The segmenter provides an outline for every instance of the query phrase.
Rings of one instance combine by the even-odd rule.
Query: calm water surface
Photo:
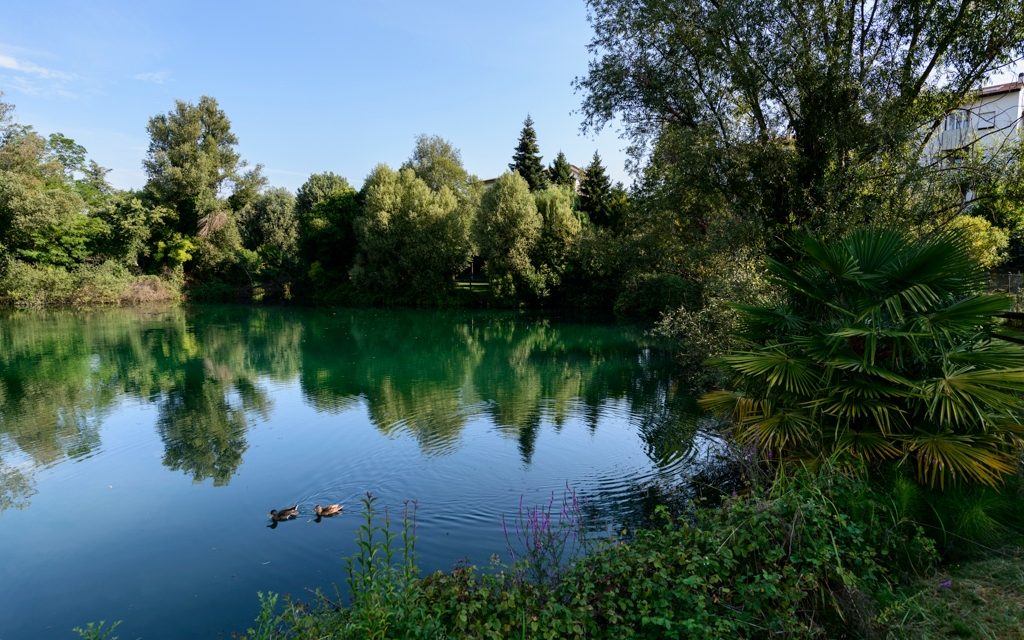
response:
[[[0,599],[5,613],[0,640],[77,637],[70,629],[87,621],[122,619],[121,638],[225,637],[248,626],[258,609],[256,592],[272,590],[306,597],[306,588],[344,584],[343,558],[354,552],[359,497],[369,491],[395,509],[408,500],[418,501],[419,564],[425,569],[447,568],[462,558],[485,564],[492,553],[507,553],[501,517],[515,517],[521,505],[545,504],[569,485],[584,498],[584,512],[595,529],[609,529],[634,521],[651,502],[693,474],[713,443],[701,435],[692,401],[673,379],[669,357],[635,331],[620,327],[541,320],[511,315],[422,312],[216,308],[0,314]],[[317,524],[307,516],[269,529],[266,512],[296,502],[308,515],[315,503],[344,502],[346,514]]]

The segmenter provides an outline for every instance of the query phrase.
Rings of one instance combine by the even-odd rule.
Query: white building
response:
[[[983,88],[975,94],[974,98],[949,114],[931,134],[925,149],[925,158],[935,158],[952,151],[970,148],[977,144],[987,156],[1010,150],[1019,145],[1022,138],[1022,118],[1024,114],[1024,72],[1017,81]]]

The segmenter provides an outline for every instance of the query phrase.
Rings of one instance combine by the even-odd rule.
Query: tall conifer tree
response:
[[[575,184],[576,180],[571,166],[568,162],[564,153],[560,150],[554,162],[549,169],[549,174],[551,182],[557,185],[575,188]]]
[[[509,169],[519,173],[527,182],[531,191],[543,190],[548,184],[547,172],[542,162],[533,121],[531,116],[527,115],[523,125],[518,144],[513,156],[513,162],[509,164]]]
[[[602,164],[599,154],[595,151],[592,161],[585,170],[581,184],[579,202],[579,209],[587,214],[592,223],[601,226],[609,226],[611,222],[612,196],[612,187],[611,182]]]

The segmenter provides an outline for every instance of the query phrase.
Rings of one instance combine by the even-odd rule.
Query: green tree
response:
[[[879,215],[906,216],[919,182],[929,174],[918,161],[923,133],[936,130],[945,114],[964,102],[982,81],[1017,57],[1024,39],[1024,3],[1014,0],[1009,5],[993,0],[954,4],[912,0],[908,3],[806,3],[778,0],[765,3],[752,0],[589,0],[594,34],[589,72],[575,83],[584,96],[585,128],[599,128],[614,120],[622,123],[638,161],[651,153],[671,168],[671,198],[682,201],[681,191],[700,187],[713,202],[696,203],[694,212],[727,206],[742,216],[760,216],[774,234],[800,227],[835,234]],[[924,202],[934,212],[949,202]]]
[[[296,212],[299,228],[299,256],[316,288],[339,282],[347,282],[357,249],[355,222],[361,211],[358,194],[345,178],[329,172],[312,175],[299,189],[296,198]]]
[[[0,170],[0,243],[9,256],[33,263],[70,267],[88,257],[87,246],[92,236],[100,230],[94,220],[84,215],[85,202],[73,189],[63,185],[50,187],[35,171],[27,173]]]
[[[300,218],[307,216],[312,212],[315,206],[334,196],[355,191],[346,179],[331,172],[326,172],[311,175],[299,188],[296,195],[296,211]]]
[[[52,182],[59,182],[63,180],[59,165],[45,161],[46,147],[46,140],[36,132],[31,126],[14,123],[9,123],[5,128],[2,140],[0,140],[0,169],[24,175],[28,175],[41,179],[48,179]]]
[[[115,260],[137,272],[141,269],[140,260],[150,256],[153,248],[153,231],[162,227],[162,219],[171,213],[165,208],[148,206],[136,193],[120,192],[109,197],[91,211],[91,215],[104,223],[103,233],[95,236],[89,252],[94,256]]]
[[[73,182],[76,173],[84,173],[86,169],[87,152],[84,146],[77,143],[72,139],[60,133],[54,133],[49,136],[46,145],[46,160],[53,163],[57,166],[67,182]]]
[[[178,214],[176,230],[188,236],[199,233],[202,219],[209,217],[206,236],[224,228],[226,223],[218,217],[225,207],[220,198],[221,191],[239,179],[239,171],[244,165],[235,149],[238,139],[231,130],[230,121],[215,99],[203,95],[197,105],[179,100],[171,112],[152,117],[146,127],[150,137],[150,145],[143,164],[149,178],[145,189],[157,203],[175,209]]]
[[[582,229],[580,218],[572,208],[574,194],[571,187],[553,185],[534,194],[537,210],[542,220],[542,226],[538,240],[532,251],[531,260],[542,275],[547,288],[557,287],[560,282],[562,275],[566,269],[571,255],[575,249]]]
[[[293,262],[297,258],[298,235],[298,221],[295,210],[295,198],[289,190],[282,188],[272,188],[259,195],[254,204],[239,215],[239,228],[243,245],[247,249],[257,252],[265,265],[273,269],[279,269]]]
[[[513,156],[513,162],[509,164],[510,171],[517,172],[527,181],[531,191],[543,189],[548,185],[548,179],[547,172],[543,166],[532,116],[528,115],[524,121],[519,140]]]
[[[106,177],[111,170],[103,167],[93,160],[87,160],[80,170],[82,177],[75,180],[75,188],[90,208],[102,205],[114,192],[113,187],[107,182]]]
[[[463,166],[460,151],[448,141],[439,136],[420,135],[416,139],[415,146],[411,157],[402,165],[402,169],[410,168],[433,190],[437,191],[443,186],[447,186],[456,194],[463,193],[471,181],[471,177]]]
[[[492,292],[495,297],[508,299],[541,295],[544,291],[543,276],[537,272],[530,255],[540,237],[544,222],[537,210],[536,202],[531,194],[529,185],[521,175],[516,172],[503,174],[483,195],[479,213],[475,221],[473,231],[480,254],[484,260]]]
[[[252,206],[259,200],[263,191],[269,185],[269,181],[263,173],[263,165],[259,164],[239,175],[234,184],[233,192],[227,200],[229,207],[234,211],[239,213]]]
[[[445,300],[454,286],[454,278],[466,265],[470,257],[469,220],[454,193],[446,186],[435,192],[410,169],[395,171],[384,165],[378,165],[370,174],[363,189],[364,199],[363,211],[356,224],[361,258],[352,270],[353,281],[372,300],[378,302],[417,302]]]
[[[575,189],[576,183],[576,179],[571,166],[563,152],[559,151],[558,155],[548,171],[551,182],[556,185],[568,187]]]
[[[612,199],[613,195],[611,182],[601,161],[599,154],[595,151],[592,161],[585,170],[580,187],[579,202],[579,209],[588,216],[591,222],[599,226],[608,227],[612,225]]]
[[[49,267],[71,268],[90,258],[89,248],[94,238],[106,232],[104,222],[86,214],[86,204],[74,181],[74,172],[82,170],[86,159],[86,150],[65,135],[54,134],[47,141],[30,127],[13,122],[13,106],[0,102],[0,271],[12,259]]]
[[[988,274],[972,256],[970,241],[963,233],[952,232],[915,239],[904,232],[869,228],[832,243],[805,237],[793,264],[771,261],[768,270],[775,283],[786,291],[789,299],[777,307],[739,306],[744,347],[725,355],[721,361],[733,378],[732,390],[707,393],[701,403],[732,415],[740,442],[755,445],[762,455],[789,460],[857,459],[876,469],[887,465],[910,466],[920,483],[939,487],[962,481],[994,485],[1018,468],[1024,441],[1020,420],[1024,419],[1024,348],[993,340],[995,315],[1013,306],[1009,296],[985,294]]]

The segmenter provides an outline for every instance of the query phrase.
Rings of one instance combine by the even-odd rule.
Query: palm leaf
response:
[[[915,386],[915,383],[909,379],[887,367],[865,363],[863,359],[844,355],[837,355],[824,364],[841,370],[872,375],[889,382],[909,387]]]
[[[820,376],[811,363],[800,358],[794,357],[779,348],[760,352],[736,352],[723,357],[721,361],[739,373],[761,379],[769,388],[779,386],[789,392],[804,395],[810,394]]]
[[[977,425],[984,430],[995,414],[1009,414],[1020,410],[1021,401],[1018,394],[1024,391],[1024,369],[971,370],[965,367],[948,372],[945,376],[927,381],[921,385],[923,397],[927,400],[929,418],[947,426]]]
[[[995,487],[1005,476],[1016,470],[1016,459],[997,448],[999,443],[983,437],[947,433],[935,434],[919,432],[907,440],[907,450],[916,458],[918,479],[933,487],[945,488],[947,481],[967,480]]]
[[[730,306],[740,312],[742,325],[747,332],[756,335],[762,335],[769,332],[780,332],[784,334],[792,334],[801,331],[804,325],[804,320],[787,308],[770,309],[748,305],[736,304]]]
[[[834,277],[840,280],[857,281],[862,278],[863,272],[857,258],[849,252],[847,247],[843,244],[835,245],[829,245],[809,235],[804,237],[801,243],[801,247],[806,255],[813,259],[819,267]]]
[[[892,439],[886,435],[877,432],[867,431],[846,430],[837,440],[835,447],[837,451],[848,451],[867,461],[873,461],[897,458],[903,453],[901,449],[895,445]]]
[[[813,443],[812,433],[816,431],[816,424],[808,415],[795,411],[781,411],[769,413],[757,420],[738,425],[736,437],[742,443],[755,444],[762,448],[774,451],[781,451],[805,449]]]
[[[972,341],[964,344],[946,354],[947,360],[952,363],[968,365],[982,369],[1024,369],[1024,349],[1019,345],[1000,342],[989,342],[985,343]]]
[[[904,410],[895,403],[879,399],[858,398],[846,395],[836,398],[819,399],[804,406],[815,409],[826,415],[831,416],[839,420],[841,424],[850,425],[856,424],[862,427],[871,425],[877,433],[888,435],[902,427],[907,426]]]
[[[925,316],[930,327],[935,330],[945,331],[968,332],[974,332],[977,326],[991,323],[992,316],[1004,312],[1012,307],[1012,299],[1008,296],[1000,294],[981,295],[961,300],[935,312]]]
[[[877,274],[891,269],[893,264],[906,250],[907,244],[905,234],[899,231],[890,229],[862,229],[852,233],[841,243],[848,254],[854,258],[863,272],[870,274]]]

